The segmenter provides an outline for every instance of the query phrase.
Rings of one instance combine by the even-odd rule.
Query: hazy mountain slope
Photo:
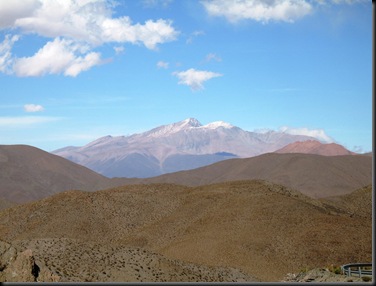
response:
[[[329,157],[325,156],[306,154],[286,154],[268,153],[256,157],[240,159],[232,159],[220,162],[207,166],[192,170],[173,173],[142,180],[138,182],[153,183],[174,183],[194,186],[227,181],[255,179],[263,179],[295,189],[311,197],[325,197],[335,195],[342,195],[372,183],[372,158],[367,156],[354,155]]]
[[[350,155],[356,155],[352,152],[340,145],[335,143],[324,144],[318,141],[310,140],[301,142],[300,141],[292,143],[274,152],[277,153],[300,153],[313,154],[327,156]]]
[[[7,208],[12,207],[16,205],[16,203],[13,203],[6,200],[0,197],[0,211]]]
[[[296,135],[272,131],[265,133],[248,132],[224,122],[220,121],[203,125],[195,119],[191,118],[179,122],[158,127],[146,132],[129,136],[120,136],[116,137],[108,136],[100,138],[82,147],[68,147],[57,150],[53,153],[85,166],[108,177],[137,177],[141,178],[155,176],[166,173],[195,168],[227,159],[231,157],[250,157],[264,153],[274,151],[290,143],[297,141],[312,140],[312,137]],[[233,155],[229,157],[222,155],[227,153]]]
[[[93,191],[111,186],[111,181],[107,178],[100,175],[82,166],[60,157],[31,146],[23,145],[0,145],[0,197],[8,201],[20,203],[43,198],[62,191],[74,189],[89,190]]]
[[[248,275],[266,281],[281,281],[287,273],[295,273],[304,267],[313,268],[334,264],[339,265],[351,262],[359,262],[370,261],[372,254],[372,223],[370,219],[348,215],[346,211],[339,208],[328,207],[321,201],[315,200],[281,186],[261,181],[242,181],[189,188],[175,185],[156,184],[127,186],[99,192],[64,192],[43,200],[9,209],[0,212],[0,240],[9,242],[18,247],[22,246],[31,248],[40,261],[44,261],[52,270],[69,275],[92,277],[91,271],[97,272],[99,266],[107,265],[105,271],[108,281],[117,275],[117,268],[134,273],[111,260],[109,253],[121,252],[127,247],[131,249],[140,248],[176,261],[188,262],[207,267],[231,267],[239,269]],[[48,243],[50,248],[58,247],[64,239],[69,241],[68,252],[46,250],[44,239],[55,240]],[[141,264],[139,259],[134,260],[141,274],[151,272],[163,265]],[[74,265],[83,270],[75,272]],[[96,255],[89,261],[90,253]],[[88,249],[86,253],[78,249]],[[40,241],[39,247],[36,241]]]

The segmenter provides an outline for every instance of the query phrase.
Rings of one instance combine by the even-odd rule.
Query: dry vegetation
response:
[[[354,262],[369,262],[372,257],[372,232],[370,188],[358,191],[349,195],[328,200],[317,200],[282,186],[258,180],[222,183],[197,187],[187,187],[168,184],[132,185],[96,192],[69,191],[39,201],[0,211],[0,239],[12,244],[18,251],[32,249],[36,261],[61,277],[61,281],[280,281],[289,273],[297,273],[303,268],[313,268],[333,264],[338,265]]]

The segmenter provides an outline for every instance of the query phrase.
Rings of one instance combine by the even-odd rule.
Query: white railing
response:
[[[341,265],[341,270],[344,275],[351,276],[354,274],[360,277],[365,276],[372,276],[372,263],[355,263],[351,264]]]

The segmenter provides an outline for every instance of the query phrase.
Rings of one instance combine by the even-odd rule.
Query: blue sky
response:
[[[307,134],[329,142],[336,142],[353,151],[363,152],[372,151],[372,1],[352,0],[202,0],[93,1],[0,0],[0,144],[29,144],[48,151],[71,145],[80,146],[105,135],[128,135],[145,131],[157,126],[180,121],[190,117],[196,118],[203,124],[221,120],[249,131],[281,130],[294,134]]]

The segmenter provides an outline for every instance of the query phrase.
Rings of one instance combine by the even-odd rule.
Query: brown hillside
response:
[[[300,141],[292,143],[274,152],[277,153],[296,153],[313,154],[325,156],[329,156],[350,155],[354,155],[356,154],[348,150],[341,145],[335,143],[325,144],[318,141],[312,140],[306,141]]]
[[[255,277],[263,281],[281,281],[287,273],[296,273],[303,268],[314,268],[333,264],[338,265],[353,262],[372,261],[372,221],[360,216],[348,214],[347,210],[310,198],[281,186],[263,181],[239,181],[196,187],[187,187],[163,184],[126,186],[98,192],[73,191],[61,193],[39,201],[4,210],[0,214],[0,240],[10,242],[20,250],[31,248],[35,256],[54,272],[58,271],[66,281],[82,281],[88,277],[94,281],[115,281],[120,269],[126,274],[129,267],[129,249],[136,249],[162,256],[178,265],[192,264],[206,269],[210,267],[235,268],[246,276],[231,274],[233,278]],[[149,273],[163,272],[163,263],[147,265],[145,261],[137,256],[135,265],[146,281],[161,281]],[[168,281],[205,281],[193,272],[192,279],[169,275]],[[106,280],[91,274],[105,265]],[[110,254],[117,252],[126,266],[119,266]],[[69,246],[59,247],[63,240],[69,240]],[[50,251],[45,249],[54,241],[58,243],[57,247],[50,246]],[[86,253],[78,249],[87,249]],[[141,282],[140,278],[131,278]],[[48,239],[49,243],[40,241]],[[63,252],[59,249],[70,249]]]
[[[372,219],[372,184],[363,188],[357,190],[349,194],[340,196],[330,197],[326,198],[325,202],[336,207],[347,211],[348,214],[362,217]]]
[[[146,183],[169,183],[182,184],[190,186],[195,186],[230,181],[260,179],[269,181],[286,186],[299,191],[311,197],[317,198],[347,194],[356,189],[363,187],[372,183],[372,158],[367,156],[324,156],[308,154],[285,154],[269,153],[255,157],[243,159],[233,159],[220,162],[207,166],[192,170],[173,173],[138,181]]]
[[[105,188],[110,186],[110,180],[82,166],[78,165],[60,157],[41,150],[37,148],[25,145],[0,145],[0,197],[12,202],[21,203],[40,199],[62,191],[73,189],[94,190]]]

